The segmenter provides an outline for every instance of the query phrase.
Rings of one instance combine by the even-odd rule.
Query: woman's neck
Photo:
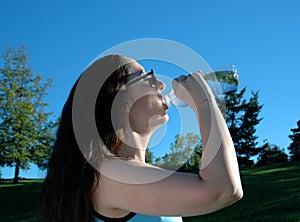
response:
[[[146,150],[142,149],[134,148],[126,146],[123,146],[121,145],[117,153],[117,156],[121,157],[125,157],[125,158],[138,160],[142,162],[145,162],[145,156]]]
[[[147,149],[150,137],[150,136],[141,135],[133,132],[134,133],[130,133],[130,135],[126,135],[125,138],[122,139],[122,142],[117,152],[117,154],[118,156],[127,158],[134,159],[138,160],[142,162],[145,162],[146,149]]]

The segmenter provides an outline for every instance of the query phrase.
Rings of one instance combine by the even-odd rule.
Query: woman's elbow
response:
[[[243,191],[242,187],[237,187],[233,188],[224,192],[223,195],[220,196],[220,201],[225,203],[223,204],[227,206],[232,204],[240,200],[241,198],[242,200],[243,195]]]
[[[241,186],[235,194],[236,199],[238,200],[242,199],[244,194],[243,191],[242,187]]]
[[[233,204],[239,200],[243,197],[243,192],[242,188],[235,188],[237,189],[232,189],[231,191],[227,189],[226,191],[216,193],[216,195],[211,200],[210,204],[207,204],[205,210],[201,209],[201,214],[205,214],[214,212],[229,206]]]

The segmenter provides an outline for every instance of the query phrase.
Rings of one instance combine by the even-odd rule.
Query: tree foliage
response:
[[[223,112],[224,116],[232,137],[237,153],[238,158],[240,165],[245,166],[255,165],[251,157],[258,155],[261,149],[258,147],[256,131],[256,127],[263,118],[259,118],[259,114],[262,108],[258,100],[259,95],[258,92],[252,92],[251,97],[247,100],[243,97],[246,91],[246,87],[239,92],[233,91],[225,95],[226,111],[224,109]],[[164,157],[155,159],[155,164],[162,167],[170,169],[178,169],[179,166],[181,171],[197,171],[201,160],[202,149],[199,137],[201,136],[191,133],[184,135],[176,135],[174,143],[171,143],[171,152],[164,155]],[[224,101],[219,98],[216,98],[220,107]]]
[[[291,156],[290,157],[291,161],[300,161],[300,119],[297,123],[297,127],[291,129],[292,134],[290,135],[289,136],[289,137],[292,141],[288,148],[289,152]]]
[[[161,158],[157,158],[155,161],[155,165],[168,169],[176,170],[182,167],[183,166],[188,166],[193,165],[197,161],[195,155],[194,156],[195,150],[199,144],[199,135],[192,133],[188,133],[186,134],[179,134],[175,136],[175,142],[171,144],[171,152],[166,154]]]
[[[146,163],[153,164],[154,155],[153,152],[148,149],[146,149],[146,153],[145,158]]]
[[[270,142],[265,142],[263,146],[260,149],[260,153],[258,157],[258,160],[256,164],[257,166],[261,166],[270,165],[275,163],[284,162],[288,162],[288,155],[282,150],[277,146],[269,143]]]
[[[179,171],[186,172],[193,172],[198,173],[201,161],[202,153],[202,145],[199,140],[199,142],[194,148],[190,158],[179,168]]]
[[[259,94],[258,92],[252,92],[251,96],[248,101],[244,99],[244,95],[246,91],[246,88],[243,88],[240,92],[234,91],[226,94],[225,98],[226,106],[226,116],[225,118],[230,132],[235,146],[238,158],[240,164],[248,166],[253,164],[252,157],[258,154],[257,143],[256,127],[263,118],[259,118],[259,114],[262,108],[262,105],[260,105],[258,100]]]
[[[41,75],[35,75],[32,69],[28,64],[28,59],[29,55],[27,54],[24,46],[17,48],[8,48],[6,52],[3,56],[3,66],[0,70],[0,166],[4,166],[15,167],[15,172],[14,183],[18,182],[19,169],[29,169],[29,163],[31,162],[36,164],[41,168],[45,167],[50,151],[50,146],[53,139],[53,129],[55,124],[49,120],[52,112],[46,112],[45,108],[48,104],[44,103],[44,99],[47,94],[47,90],[51,85],[50,78],[43,84]]]

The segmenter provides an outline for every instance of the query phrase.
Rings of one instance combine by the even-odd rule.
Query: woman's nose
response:
[[[157,80],[157,83],[155,87],[158,92],[162,92],[166,87],[165,83],[159,80]]]

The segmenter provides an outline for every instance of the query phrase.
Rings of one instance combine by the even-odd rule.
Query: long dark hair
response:
[[[64,106],[56,135],[56,139],[51,156],[49,160],[47,175],[43,184],[41,196],[43,216],[43,221],[48,222],[90,222],[94,221],[92,214],[94,208],[92,199],[93,191],[93,185],[96,179],[98,184],[100,175],[86,159],[82,153],[76,141],[73,129],[72,120],[72,104],[76,87],[80,78],[79,78],[74,85]],[[95,106],[95,117],[97,128],[101,138],[108,149],[114,153],[120,144],[112,125],[111,118],[111,109],[113,100],[121,86],[127,82],[126,78],[129,74],[130,64],[129,59],[121,55],[109,55],[94,62],[87,70],[92,70],[94,75],[102,75],[105,69],[101,69],[101,66],[112,67],[113,73],[106,79],[99,92]]]

